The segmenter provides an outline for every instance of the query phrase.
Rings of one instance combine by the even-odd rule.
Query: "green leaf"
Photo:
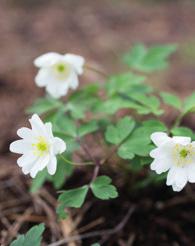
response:
[[[80,126],[78,130],[78,136],[82,137],[90,133],[97,131],[99,127],[97,123],[97,121],[92,121],[90,122]]]
[[[60,204],[59,205],[57,209],[57,214],[58,214],[60,218],[64,219],[67,217],[67,213],[63,210],[66,208],[80,208],[84,202],[85,199],[89,188],[87,185],[83,186],[78,188],[65,191],[59,196],[58,200]]]
[[[150,95],[136,94],[131,94],[133,95],[129,95],[129,98],[134,100],[136,102],[140,104],[139,109],[137,106],[137,109],[138,113],[143,114],[153,113],[155,115],[161,115],[163,112],[163,110],[159,108],[160,106],[160,102],[158,98],[154,96]]]
[[[53,125],[53,131],[56,132],[63,132],[65,135],[70,136],[74,138],[77,136],[77,127],[75,121],[76,120],[73,120],[62,112],[59,112],[58,114],[54,116],[54,119],[52,123]]]
[[[106,89],[109,96],[111,96],[121,92],[126,93],[134,93],[137,91],[140,93],[144,93],[149,92],[151,91],[151,87],[143,84],[145,77],[131,73],[123,73],[125,74],[121,74],[110,77],[109,79],[105,84]]]
[[[188,96],[184,102],[184,111],[183,109],[184,114],[195,112],[195,93],[192,93],[189,97]]]
[[[25,239],[24,235],[19,235],[16,240],[15,240],[9,245],[12,246],[24,246],[24,243]]]
[[[167,131],[167,128],[163,122],[156,120],[153,119],[149,120],[143,121],[143,127],[147,128],[148,130],[147,129],[148,134],[150,134],[156,131]]]
[[[143,156],[148,156],[149,152],[151,151],[153,147],[151,143],[150,137],[153,132],[158,131],[166,131],[167,129],[164,124],[159,121],[155,120],[148,120],[143,122],[142,126],[136,128],[126,141],[122,144],[118,150],[118,154],[121,158],[126,159],[132,159],[136,156],[134,155]]]
[[[48,97],[44,98],[37,99],[33,105],[27,109],[27,113],[33,113],[42,114],[52,110],[57,109],[61,107],[63,107],[63,103],[60,101],[59,100]]]
[[[129,108],[132,104],[132,103],[117,96],[110,98],[105,101],[101,102],[100,103],[96,105],[95,112],[98,113],[110,114],[109,115],[116,113],[119,109],[125,108]],[[136,106],[135,102],[134,105]]]
[[[164,93],[160,93],[160,94],[162,98],[164,103],[169,105],[179,110],[180,112],[182,109],[182,104],[181,100],[177,96],[170,93],[162,92]]]
[[[134,155],[143,156],[148,156],[149,152],[153,149],[153,146],[148,144],[150,141],[146,138],[142,138],[134,137],[134,136],[128,140],[121,146],[120,147],[118,151],[118,154],[121,158],[126,159],[132,159],[136,156]]]
[[[147,51],[144,45],[142,44],[135,44],[130,50],[127,54],[124,55],[123,60],[127,65],[131,67],[135,67],[142,63],[142,61],[144,57],[147,53]]]
[[[97,84],[91,84],[93,85],[88,85],[84,87],[80,90],[78,90],[71,95],[69,99],[67,104],[65,105],[66,109],[70,112],[71,116],[75,119],[80,119],[84,118],[86,113],[89,112],[93,112],[93,108],[99,103],[100,99],[98,95],[99,87],[99,85]]]
[[[11,243],[10,246],[39,246],[41,245],[42,235],[45,229],[44,223],[39,225],[35,226],[30,229],[26,234],[27,235],[22,235],[18,236],[18,238]]]
[[[118,193],[115,186],[111,185],[112,179],[107,176],[100,176],[96,178],[95,181],[92,182],[91,186],[90,186],[95,197],[96,197],[102,200],[106,200],[118,197]]]
[[[118,144],[122,141],[130,134],[133,129],[135,125],[135,123],[133,119],[129,117],[123,117],[125,118],[121,119],[118,121],[116,126],[111,125],[107,127],[106,134],[105,132],[105,137],[107,141],[114,144]]]
[[[190,128],[184,127],[176,127],[172,129],[171,132],[174,136],[184,136],[191,137],[193,140],[194,138],[195,137],[193,132]]]
[[[166,68],[168,64],[167,58],[176,50],[176,45],[158,45],[147,49],[144,45],[140,44],[138,44],[133,47],[130,51],[130,52],[125,55],[123,59],[124,61],[128,66],[144,72],[151,72],[160,70]]]

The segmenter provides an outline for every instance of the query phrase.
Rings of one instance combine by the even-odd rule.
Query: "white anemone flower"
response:
[[[29,119],[32,129],[24,127],[20,128],[17,132],[17,135],[22,139],[15,141],[10,144],[10,151],[16,153],[23,155],[17,160],[17,164],[21,167],[24,174],[29,174],[33,179],[37,174],[37,173],[47,167],[48,172],[50,175],[54,175],[56,171],[57,165],[57,160],[56,155],[62,153],[66,150],[66,146],[65,142],[61,139],[53,136],[52,129],[52,123],[43,123],[37,114],[34,114],[31,119]]]
[[[83,74],[83,68],[85,61],[83,57],[76,55],[72,54],[68,54],[62,55],[54,52],[50,52],[40,56],[34,60],[34,65],[39,68],[38,74],[36,75],[35,80],[37,86],[42,87],[46,87],[46,91],[54,98],[59,98],[67,94],[69,89],[75,89],[79,86],[78,75]]]
[[[158,147],[150,152],[150,156],[155,159],[154,160],[151,165],[151,169],[155,171],[158,174],[168,171],[167,179],[166,184],[172,187],[174,191],[181,191],[188,182],[193,183],[195,182],[195,142],[191,142],[191,137],[184,137],[180,136],[170,137],[164,132],[156,132],[151,135],[152,142]]]

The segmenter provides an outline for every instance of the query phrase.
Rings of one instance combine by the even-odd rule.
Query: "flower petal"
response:
[[[34,65],[38,67],[46,67],[51,66],[57,62],[57,61],[63,56],[55,52],[50,52],[45,54],[44,54],[40,56],[34,60]]]
[[[50,160],[50,156],[48,155],[44,156],[39,158],[31,169],[30,172],[30,176],[33,178],[35,178],[38,172],[43,170],[48,164]]]
[[[174,143],[184,145],[190,144],[191,140],[191,138],[189,137],[176,136],[172,138],[174,142]]]
[[[31,149],[31,145],[27,142],[22,139],[23,140],[17,140],[11,143],[10,146],[10,151],[14,153],[22,154],[26,152],[27,150]]]
[[[18,136],[26,140],[31,139],[33,136],[32,130],[26,127],[21,127],[23,128],[18,129],[17,134]]]
[[[66,95],[68,91],[69,85],[67,81],[68,80],[63,81],[59,81],[55,79],[52,83],[49,83],[46,87],[46,91],[54,98],[60,98],[62,96]]]
[[[180,192],[183,188],[184,187],[178,186],[174,183],[172,186],[173,190],[173,191],[178,192]]]
[[[85,62],[85,59],[81,56],[76,55],[72,54],[67,54],[65,55],[64,56],[64,60],[73,66],[76,72],[80,75],[83,73],[83,66]]]
[[[172,186],[174,191],[181,191],[184,187],[186,184],[188,180],[187,174],[187,170],[185,168],[177,167],[173,166],[169,171],[167,176],[167,180],[166,184],[169,186],[170,185]]]
[[[159,146],[170,140],[170,136],[169,138],[168,135],[166,133],[162,132],[154,132],[153,134],[152,132],[151,139],[156,146]]]
[[[72,89],[76,89],[78,87],[79,83],[78,77],[76,73],[73,71],[70,75],[67,82],[68,83],[70,88]]]
[[[37,160],[37,156],[33,155],[33,153],[29,151],[27,152],[21,156],[21,157],[17,159],[17,163],[19,167],[29,166],[29,165]]]
[[[48,172],[50,175],[54,175],[56,171],[57,167],[57,159],[54,155],[48,164],[47,167]]]
[[[66,143],[61,139],[57,137],[55,137],[54,140],[54,154],[59,154],[63,153],[66,149]]]
[[[31,160],[27,160],[25,161],[27,162],[23,162],[26,160],[23,159],[22,161],[19,157],[18,162],[19,160],[18,165],[22,167],[22,171],[25,175],[29,174],[31,170],[34,166],[35,164],[36,166],[37,160],[40,158],[37,156],[33,156]],[[24,158],[26,157],[22,157],[20,158]],[[29,158],[30,159],[30,155]],[[27,157],[25,158],[27,159]]]
[[[52,123],[51,122],[47,122],[46,124],[45,122],[45,127],[49,137],[52,138],[53,138],[52,125]]]
[[[32,131],[38,135],[41,135],[39,134],[46,136],[47,134],[45,126],[43,122],[37,114],[33,114],[31,118],[29,120],[30,123],[32,128]]]
[[[153,161],[150,167],[152,168],[150,169],[156,171],[157,174],[160,174],[167,171],[171,168],[172,164],[170,159],[169,161],[169,159],[164,157],[165,158],[158,158]]]
[[[38,73],[35,78],[35,84],[36,82],[37,86],[42,87],[46,86],[50,80],[51,79],[50,74],[50,70],[49,72],[47,68],[41,68],[38,72]]]

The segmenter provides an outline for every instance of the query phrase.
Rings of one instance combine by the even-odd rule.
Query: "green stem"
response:
[[[179,115],[178,116],[175,121],[175,122],[172,127],[172,129],[178,127],[180,124],[182,120],[185,115],[186,114],[182,113]]]
[[[93,162],[88,162],[80,163],[76,163],[66,159],[63,155],[60,155],[60,156],[63,160],[69,164],[77,166],[81,166],[90,165],[94,165]]]

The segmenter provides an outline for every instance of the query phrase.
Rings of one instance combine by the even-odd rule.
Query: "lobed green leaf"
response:
[[[173,107],[179,110],[180,112],[182,109],[182,101],[177,96],[170,93],[164,92],[160,93],[160,94],[162,98],[164,103]]]
[[[112,199],[118,197],[118,193],[116,187],[112,185],[111,186],[112,179],[107,176],[99,176],[92,182],[91,186],[90,186],[95,197],[100,198],[98,199],[105,200]]]
[[[27,235],[22,235],[18,236],[18,238],[11,243],[10,246],[39,246],[41,245],[42,235],[45,229],[44,223],[39,225],[35,226],[30,229],[26,234]]]
[[[134,46],[133,46],[131,50],[123,57],[123,61],[130,67],[134,68],[140,71],[147,72],[151,72],[160,70],[166,68],[168,64],[167,58],[176,50],[176,45],[162,45],[152,46],[151,48],[147,48],[143,45],[142,44],[138,44]]]
[[[64,219],[67,217],[67,213],[65,212],[65,208],[80,208],[84,202],[85,199],[89,188],[87,185],[83,186],[78,188],[65,191],[60,195],[58,199],[59,205],[57,208],[57,214],[58,214],[60,218]]]
[[[105,137],[107,141],[114,144],[118,144],[124,140],[132,131],[135,125],[135,121],[131,118],[129,117],[125,117],[121,119],[120,119],[117,124],[116,126],[111,125],[107,127],[106,134],[105,132]]]

